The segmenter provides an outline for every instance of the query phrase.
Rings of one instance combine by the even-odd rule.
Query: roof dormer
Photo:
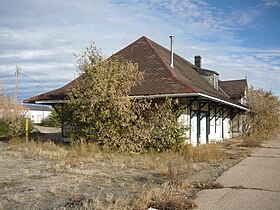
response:
[[[194,64],[195,68],[199,74],[205,78],[214,88],[218,90],[219,73],[218,75],[218,73],[212,70],[201,68],[201,57],[200,55],[196,55],[194,58]]]

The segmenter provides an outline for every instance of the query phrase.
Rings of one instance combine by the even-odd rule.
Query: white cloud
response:
[[[263,1],[265,5],[265,6],[270,7],[280,7],[280,1],[278,0],[263,0]]]
[[[168,35],[175,34],[175,48],[176,52],[191,61],[196,54],[201,54],[203,58],[203,64],[207,68],[211,68],[218,71],[224,79],[233,79],[244,78],[246,74],[253,83],[277,90],[280,96],[279,83],[279,63],[280,49],[261,49],[240,47],[241,40],[236,38],[235,33],[243,28],[254,27],[255,19],[262,13],[256,6],[240,10],[232,9],[227,11],[223,9],[214,7],[205,1],[197,0],[152,0],[148,1],[134,0],[129,1],[121,0],[90,1],[66,0],[57,1],[53,0],[48,1],[29,0],[19,4],[14,1],[5,1],[0,7],[0,77],[8,78],[3,83],[12,92],[15,66],[17,63],[22,67],[22,71],[33,78],[56,87],[61,86],[72,79],[76,71],[74,66],[75,62],[73,55],[87,47],[90,41],[94,41],[104,52],[108,56],[124,47],[143,35],[147,36],[165,47],[169,45]],[[24,92],[30,89],[30,84],[35,85],[37,83],[26,80],[22,80],[21,87]],[[20,96],[24,99],[36,94],[39,90],[35,90],[34,94],[28,93]],[[269,5],[273,1],[264,1]]]
[[[159,1],[152,1],[155,3],[151,5],[151,7],[155,6],[159,3],[163,8],[169,12],[175,17],[187,23],[187,27],[191,27],[193,29],[207,29],[207,32],[212,31],[230,31],[239,29],[241,27],[247,26],[253,22],[254,18],[261,13],[255,8],[248,8],[241,10],[231,10],[230,12],[222,10],[212,6],[205,1],[195,0],[187,0],[183,1],[175,0],[168,0],[160,4]]]
[[[19,59],[25,60],[34,59],[40,59],[40,58],[48,56],[51,57],[57,54],[54,51],[50,50],[32,50],[34,51],[28,50],[23,50],[19,51],[12,51],[6,52],[8,53],[2,52],[0,55],[0,59],[8,59],[6,58]]]
[[[272,89],[278,95],[280,95],[279,86],[280,88],[280,66],[279,61],[274,63],[270,61],[277,59],[279,60],[279,56],[275,57],[271,57],[268,59],[267,55],[261,54],[263,55],[255,54],[239,54],[241,55],[229,56],[231,55],[223,56],[210,56],[206,58],[211,60],[211,63],[209,63],[209,68],[213,67],[216,70],[222,74],[220,75],[222,79],[232,79],[245,78],[246,75],[250,83],[257,87],[261,87],[267,89]]]

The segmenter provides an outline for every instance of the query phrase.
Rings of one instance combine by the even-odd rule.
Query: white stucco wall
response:
[[[219,142],[232,137],[231,130],[230,119],[228,118],[222,120],[222,117],[221,117],[217,119],[213,117],[209,124],[210,133],[208,136],[209,143],[214,142]],[[190,128],[186,135],[187,138],[189,138],[189,144],[190,142],[193,146],[197,146],[197,115],[193,116],[191,120],[190,121],[190,116],[189,111],[191,110],[187,110],[179,117],[179,121],[185,125]],[[206,138],[207,140],[206,131],[206,117],[203,117],[200,121],[200,135],[199,140],[200,144],[206,144]],[[214,110],[211,110],[210,115],[210,119],[214,114]],[[194,105],[192,108],[196,108]]]

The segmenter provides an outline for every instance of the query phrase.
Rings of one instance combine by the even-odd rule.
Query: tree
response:
[[[0,97],[0,136],[6,136],[11,135],[15,136],[20,134],[24,131],[24,127],[22,126],[22,122],[24,119],[25,115],[27,111],[22,105],[18,104],[11,98],[7,95],[1,92]]]
[[[44,126],[53,127],[60,127],[61,125],[61,119],[58,113],[53,109],[52,109],[50,114],[47,118],[43,119],[41,124]]]
[[[267,139],[274,136],[279,132],[280,126],[280,118],[279,114],[280,108],[280,102],[278,97],[274,95],[271,91],[267,91],[260,88],[256,89],[252,86],[248,91],[247,102],[250,110],[245,115],[243,119],[243,123],[244,131],[245,135],[250,136],[255,136],[255,137]]]
[[[78,60],[78,69],[81,76],[70,93],[68,106],[72,113],[72,122],[79,128],[74,133],[75,138],[82,138],[96,143],[100,145],[123,151],[140,152],[152,148],[159,151],[173,148],[179,144],[182,130],[178,123],[172,108],[174,101],[170,99],[156,101],[152,100],[139,99],[135,99],[129,96],[132,88],[143,80],[144,73],[138,70],[138,65],[130,61],[114,57],[105,60],[98,49],[92,44],[86,51],[77,56]]]

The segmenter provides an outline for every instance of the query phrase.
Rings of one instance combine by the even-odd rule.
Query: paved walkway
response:
[[[253,149],[251,156],[246,158],[238,164],[222,174],[217,180],[217,182],[221,183],[226,187],[222,189],[204,190],[198,193],[198,197],[195,201],[198,206],[197,209],[218,210],[244,209],[265,210],[267,209],[272,210],[280,210],[280,134],[278,137],[270,141],[266,141],[263,143],[264,147]]]

